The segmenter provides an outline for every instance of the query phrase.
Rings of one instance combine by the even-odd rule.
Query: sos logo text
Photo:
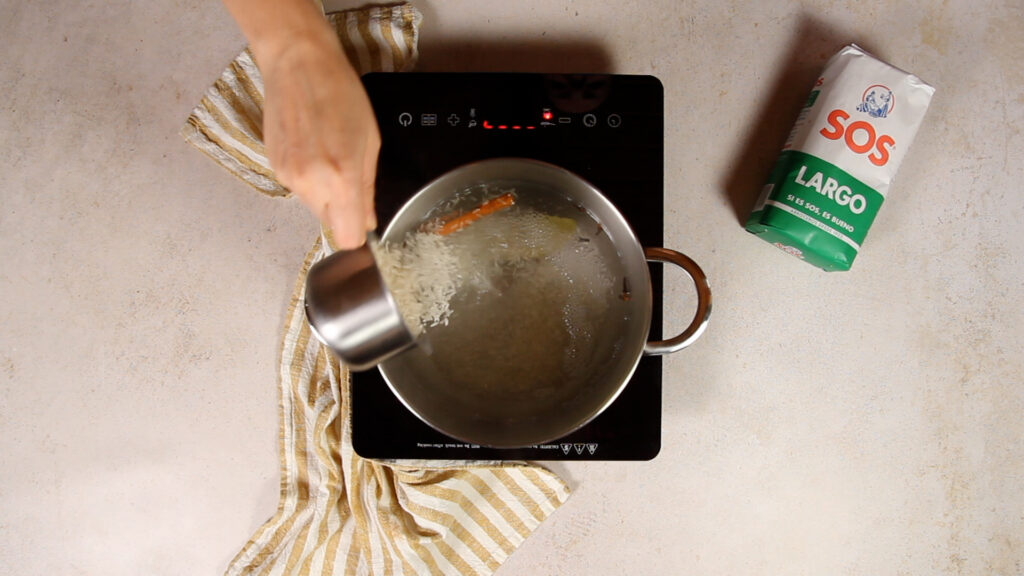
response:
[[[868,154],[868,160],[873,164],[880,167],[888,163],[891,151],[896,145],[894,138],[887,134],[880,134],[870,122],[863,120],[846,123],[851,117],[850,113],[838,108],[829,113],[826,119],[827,126],[818,132],[823,136],[831,140],[843,140],[848,149],[857,154]],[[885,118],[893,111],[894,99],[891,90],[882,85],[872,85],[866,89],[856,110],[865,113],[872,118]]]

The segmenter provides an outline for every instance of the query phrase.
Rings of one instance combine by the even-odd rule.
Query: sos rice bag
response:
[[[874,58],[854,44],[844,48],[829,60],[805,103],[746,224],[747,230],[783,250],[827,271],[849,270],[888,192],[897,170],[912,142],[935,90],[917,77]]]

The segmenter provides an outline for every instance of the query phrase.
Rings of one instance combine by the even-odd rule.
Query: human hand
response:
[[[277,49],[254,50],[265,84],[264,137],[268,159],[280,183],[294,193],[332,232],[338,249],[357,248],[365,242],[367,231],[377,227],[373,197],[380,137],[373,110],[357,74],[345,56],[335,35],[324,25],[294,36]]]

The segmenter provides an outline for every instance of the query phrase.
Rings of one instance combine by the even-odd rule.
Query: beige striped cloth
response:
[[[403,461],[381,462],[361,458],[352,449],[349,412],[349,372],[312,334],[304,315],[302,299],[305,275],[312,263],[329,253],[331,242],[326,232],[318,239],[305,260],[288,308],[280,359],[279,416],[280,496],[277,512],[256,533],[229,564],[225,575],[334,575],[491,574],[570,494],[565,484],[552,472],[528,463]],[[267,194],[279,196],[288,194],[275,180],[262,150],[262,81],[247,49],[235,59],[197,105],[182,132],[186,139],[244,181]],[[360,70],[410,70],[417,58],[417,32],[422,16],[409,5],[370,8],[327,15],[342,39],[345,51]]]

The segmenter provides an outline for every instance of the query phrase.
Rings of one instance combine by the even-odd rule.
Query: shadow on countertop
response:
[[[724,176],[722,191],[731,206],[740,225],[744,226],[764,183],[768,180],[773,166],[802,107],[828,59],[846,45],[855,42],[870,52],[870,47],[837,31],[828,24],[804,14],[791,41],[781,68],[775,75],[775,83],[762,100],[757,119],[750,127],[731,157],[735,159],[732,170]]]
[[[605,48],[595,41],[586,39],[528,40],[491,41],[479,38],[465,38],[424,42],[420,49],[420,56],[416,70],[420,72],[511,72],[581,74],[607,74],[612,72],[613,64],[611,56]]]

